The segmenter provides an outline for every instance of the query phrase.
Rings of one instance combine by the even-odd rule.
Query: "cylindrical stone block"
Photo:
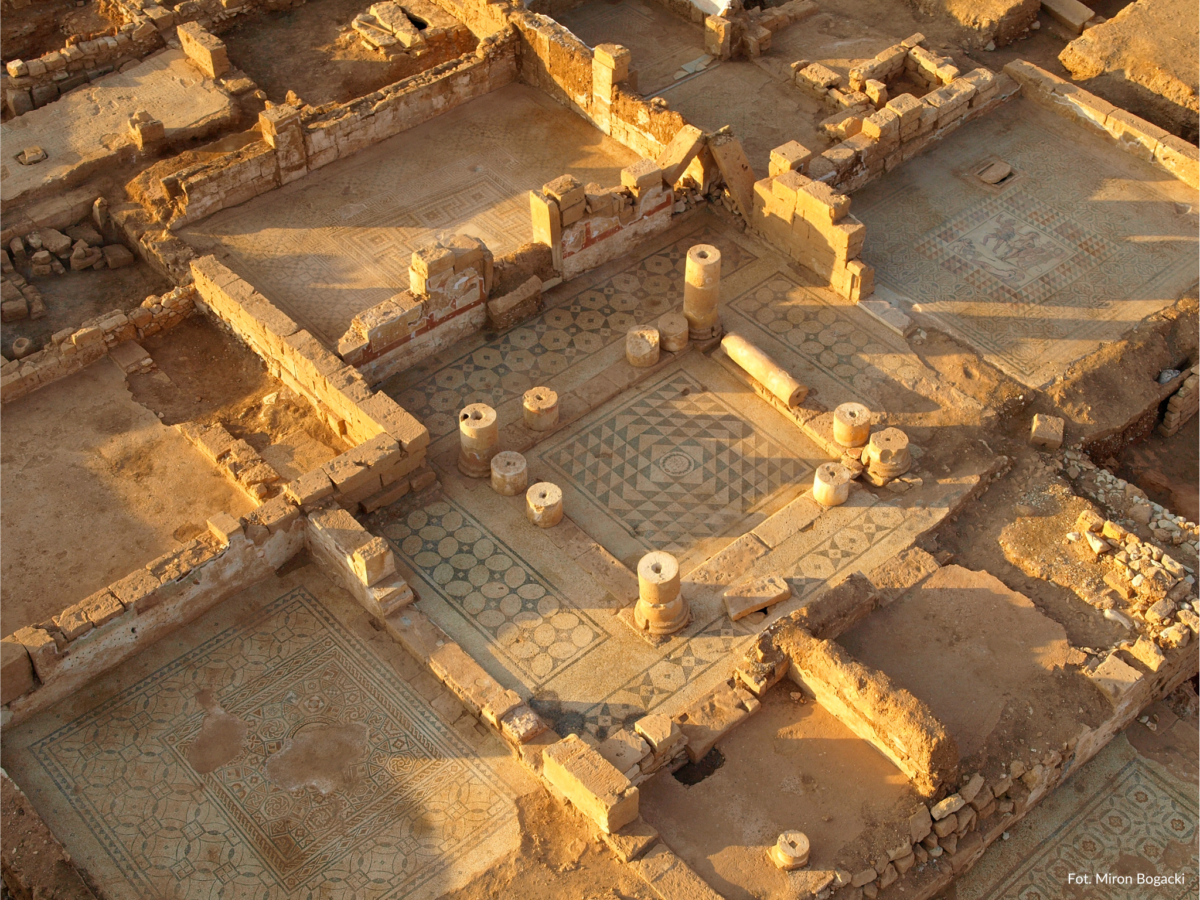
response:
[[[720,292],[721,262],[721,252],[713,245],[700,244],[690,248],[686,257],[683,313],[689,324],[691,340],[704,340],[719,334],[719,315],[718,308]]]
[[[553,390],[543,386],[539,386],[526,391],[523,396],[523,416],[525,425],[531,430],[538,432],[548,431],[557,425],[559,414],[558,394]]]
[[[764,352],[739,335],[728,334],[721,340],[721,346],[732,360],[758,382],[790,408],[799,406],[807,395],[808,389],[782,368]]]
[[[34,345],[32,339],[25,337],[18,337],[13,341],[11,349],[11,354],[14,359],[21,359],[33,353],[34,349]]]
[[[895,478],[906,473],[911,466],[911,457],[907,435],[898,428],[890,427],[871,434],[866,450],[866,464],[869,472],[879,478]]]
[[[458,467],[463,474],[469,477],[480,478],[490,477],[491,469],[490,464],[499,447],[499,435],[497,415],[495,410],[485,404],[478,403],[465,406],[459,415],[460,425],[460,455],[458,459]]]
[[[847,402],[836,407],[833,414],[833,432],[835,441],[842,447],[860,447],[867,443],[870,434],[871,412],[865,405],[855,402]]]
[[[770,857],[777,867],[786,871],[802,868],[808,864],[810,848],[809,840],[805,834],[796,830],[789,830],[780,834],[776,844],[771,848]]]
[[[818,466],[814,475],[813,492],[813,499],[824,507],[828,508],[845,503],[849,495],[851,474],[847,468],[839,463],[828,462]]]
[[[530,522],[542,528],[548,528],[557,525],[563,517],[562,491],[557,485],[547,482],[539,482],[530,487],[526,493],[526,515]]]
[[[678,562],[671,554],[661,551],[653,551],[642,558],[638,565],[639,598],[634,610],[634,621],[639,629],[657,635],[671,634],[683,628],[690,619],[690,610],[680,590],[680,576]]]
[[[679,312],[668,312],[661,315],[657,322],[660,338],[660,348],[668,352],[676,353],[685,350],[689,343],[689,324],[685,316]]]
[[[528,467],[525,457],[520,453],[513,451],[503,451],[496,454],[492,459],[490,464],[491,472],[491,486],[496,492],[505,496],[515,496],[525,491],[528,486]]]
[[[627,333],[626,348],[627,361],[634,367],[650,367],[658,363],[660,354],[659,334],[656,328],[649,326],[636,326]]]

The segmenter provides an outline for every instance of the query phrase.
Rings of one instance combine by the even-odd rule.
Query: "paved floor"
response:
[[[181,50],[167,50],[124,73],[108,75],[97,82],[71,92],[59,100],[0,125],[0,141],[5,145],[5,160],[0,165],[0,185],[5,203],[11,203],[25,192],[63,179],[82,165],[98,164],[133,144],[126,120],[136,111],[145,110],[164,123],[168,140],[206,133],[232,121],[234,106],[232,99],[190,64]],[[23,148],[35,145],[43,147],[49,158],[33,166],[22,166],[13,157]]]
[[[221,511],[243,516],[254,505],[177,431],[162,424],[153,412],[132,398],[122,371],[106,357],[85,369],[4,407],[0,483],[5,502],[0,539],[2,565],[0,608],[6,633],[46,619],[205,531],[207,518]]]
[[[951,408],[960,421],[979,409],[946,386],[897,338],[868,316],[805,281],[779,257],[707,213],[686,220],[634,253],[553,290],[545,313],[495,339],[478,336],[383,384],[381,388],[429,425],[434,441],[429,454],[445,489],[441,503],[421,509],[400,504],[375,516],[370,527],[390,540],[420,597],[419,606],[500,680],[530,699],[562,734],[585,731],[601,737],[653,710],[673,713],[722,679],[759,625],[730,622],[717,595],[693,603],[693,622],[675,638],[654,648],[633,633],[614,613],[633,598],[615,598],[561,549],[559,532],[532,529],[524,518],[523,497],[507,498],[458,473],[456,414],[466,403],[487,402],[499,411],[502,447],[511,438],[507,425],[520,419],[521,393],[536,384],[549,385],[578,419],[526,452],[532,479],[564,485],[567,513],[585,533],[632,569],[644,551],[664,538],[681,545],[684,574],[808,486],[818,455],[797,427],[767,407],[717,363],[693,350],[632,387],[623,348],[626,329],[679,306],[685,252],[693,243],[715,243],[723,253],[724,326],[748,335],[800,378],[829,408],[848,399],[906,398],[888,409],[911,408],[890,420],[920,426]],[[946,477],[923,502],[861,490],[759,562],[792,581],[795,596],[772,615],[792,610],[846,572],[873,569],[939,520],[965,485]],[[609,433],[645,429],[621,461],[604,455]],[[718,477],[758,502],[722,502]],[[605,381],[610,389],[599,402],[589,398]],[[696,515],[692,490],[706,513]]]
[[[374,897],[430,900],[461,886],[521,845],[515,800],[533,785],[504,749],[391,640],[372,628],[365,613],[314,567],[307,566],[242,592],[64,702],[16,729],[4,729],[5,766],[73,856],[114,900],[167,896],[181,898]],[[439,717],[447,710],[457,719],[452,726]]]
[[[181,236],[202,252],[212,252],[327,344],[334,347],[356,314],[408,288],[411,251],[439,237],[465,232],[482,239],[497,257],[531,238],[528,191],[568,171],[584,182],[618,185],[620,170],[638,157],[532,87],[509,85],[277,190],[181,230]]]
[[[1042,386],[1105,342],[1117,340],[1150,315],[1174,301],[1198,279],[1195,193],[1159,169],[1129,156],[1028,101],[1017,99],[949,137],[937,148],[854,195],[853,211],[869,229],[863,259],[875,267],[880,293],[918,311],[936,325],[969,343],[987,360],[1030,387]],[[1009,162],[1016,174],[998,187],[983,185],[973,173],[993,158]]]
[[[1177,720],[1160,702],[1147,711],[1156,717],[1156,734],[1135,723],[1053,793],[1011,831],[1009,839],[993,844],[977,865],[952,887],[945,900],[1033,900],[1037,898],[1140,900],[1147,897],[1180,900],[1196,897],[1200,884],[1197,862],[1197,729],[1195,717]],[[1138,885],[1137,876],[1181,876],[1182,884]],[[1130,883],[1099,883],[1096,875],[1128,878]],[[1088,885],[1069,881],[1070,874],[1092,878]]]

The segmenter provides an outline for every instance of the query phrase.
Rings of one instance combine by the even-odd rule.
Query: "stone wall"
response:
[[[1177,433],[1182,426],[1197,414],[1200,403],[1200,367],[1193,366],[1180,388],[1167,400],[1167,408],[1158,429],[1160,434],[1168,437]]]
[[[483,327],[487,316],[485,305],[493,280],[493,256],[483,242],[467,235],[457,235],[417,250],[412,257],[409,289],[357,315],[338,345],[338,354],[373,384],[407,368]]]
[[[371,146],[509,83],[516,79],[516,41],[512,38],[483,40],[475,51],[351,102],[301,110],[286,106],[275,106],[261,113],[256,131],[262,137],[237,149],[177,171],[163,179],[163,189],[173,204],[169,228],[176,229],[297,179],[311,171]]]
[[[786,169],[779,174],[755,182],[750,226],[795,261],[828,280],[831,288],[841,296],[856,302],[871,295],[874,288],[874,270],[859,259],[866,234],[866,226],[850,214],[850,197],[796,169]]]
[[[1094,133],[1113,140],[1122,150],[1159,166],[1192,188],[1200,188],[1200,151],[1197,147],[1071,83],[1023,60],[1015,60],[1004,67],[1004,72],[1020,84],[1025,96]]]
[[[844,140],[812,159],[807,171],[811,177],[833,185],[846,192],[855,191],[939,142],[967,121],[993,110],[1016,90],[1003,91],[996,75],[982,66],[963,75],[948,57],[939,57],[920,45],[925,36],[917,34],[852,68],[846,80],[820,64],[798,65],[795,78],[798,88],[836,111],[827,122],[827,128]],[[889,98],[886,87],[902,75],[930,89],[920,98],[908,93]]]
[[[106,354],[125,341],[138,340],[175,326],[194,312],[195,290],[186,285],[156,297],[148,297],[139,307],[123,312],[117,310],[85,323],[76,329],[65,329],[54,334],[46,347],[21,359],[5,362],[0,370],[0,403],[6,403],[24,396],[45,385],[75,373]]]
[[[270,373],[307,400],[334,433],[343,437],[352,448],[288,484],[285,493],[263,505],[292,503],[310,511],[330,499],[349,510],[374,509],[398,499],[410,490],[419,490],[435,479],[425,460],[429,437],[428,429],[386,395],[372,393],[365,379],[351,366],[343,362],[242,279],[209,255],[190,263],[201,307],[219,320],[263,359]]]
[[[81,686],[237,592],[266,577],[304,546],[304,531],[297,515],[263,521],[254,511],[240,521],[224,513],[210,520],[210,531],[61,612],[50,621],[24,628],[5,638],[3,699],[17,722],[61,700]]]

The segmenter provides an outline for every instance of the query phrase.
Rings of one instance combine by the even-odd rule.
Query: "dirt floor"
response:
[[[5,509],[0,542],[0,609],[6,633],[46,619],[205,530],[207,517],[222,511],[242,516],[254,505],[215,469],[175,429],[170,429],[131,396],[120,368],[105,357],[82,371],[4,407],[0,477]]]
[[[1057,747],[1079,731],[1081,724],[1095,725],[1110,713],[1108,702],[1076,670],[1086,657],[1069,646],[1064,629],[1037,610],[1027,598],[1004,587],[991,575],[949,565],[935,572],[928,580],[838,638],[838,642],[864,664],[883,671],[898,684],[925,702],[956,740],[965,772],[981,770],[989,759],[1009,760],[1024,747]]]
[[[293,10],[255,14],[219,36],[226,43],[232,64],[246,73],[275,103],[283,103],[289,91],[293,91],[306,103],[314,106],[351,100],[470,51],[476,43],[466,27],[459,25],[456,34],[439,40],[420,54],[401,53],[390,60],[364,46],[350,24],[356,15],[367,11],[371,0],[310,0]],[[424,10],[426,16],[437,24],[449,25],[453,20],[435,6],[418,1],[409,11]]]
[[[11,359],[11,343],[18,337],[30,338],[36,348],[42,348],[57,331],[77,327],[84,321],[114,310],[127,310],[137,306],[148,296],[163,293],[171,288],[170,282],[146,265],[137,264],[121,268],[96,271],[70,272],[33,279],[31,283],[42,293],[48,314],[39,320],[26,319],[4,324],[0,330],[0,352]]]
[[[19,12],[6,10],[0,28],[0,50],[5,63],[14,59],[29,60],[63,47],[68,36],[77,34],[110,33],[111,23],[100,11],[100,3],[95,0],[84,2],[77,0],[43,0],[34,4],[28,5]]]
[[[872,825],[900,818],[913,798],[906,779],[888,760],[814,702],[799,702],[800,692],[787,680],[767,694],[760,710],[717,744],[726,762],[700,783],[688,786],[664,772],[640,787],[642,816],[659,830],[665,842],[720,894],[730,900],[782,900],[796,895],[788,876],[769,862],[766,853],[783,830],[801,829],[812,843],[810,869],[831,869],[841,863],[840,852]]]
[[[526,796],[519,810],[522,840],[520,850],[461,889],[444,895],[440,900],[494,900],[500,898],[528,900],[658,900],[658,895],[632,873],[631,869],[618,861],[593,833],[593,826],[572,807],[560,803],[542,791]]]
[[[1197,471],[1197,462],[1200,458],[1200,432],[1196,418],[1188,422],[1172,437],[1166,438],[1156,432],[1142,441],[1127,447],[1118,455],[1119,468],[1114,474],[1137,485],[1154,501],[1193,522],[1200,521],[1200,478]]]
[[[171,331],[153,336],[142,342],[159,369],[155,372],[128,376],[133,398],[153,412],[167,425],[185,421],[223,425],[236,438],[244,439],[287,480],[292,480],[349,448],[318,418],[309,404],[267,373],[259,357],[202,317],[192,317]]]

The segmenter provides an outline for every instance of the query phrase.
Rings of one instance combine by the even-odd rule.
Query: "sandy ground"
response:
[[[2,571],[0,606],[5,634],[49,617],[204,531],[207,517],[223,510],[241,516],[254,505],[215,470],[185,438],[132,398],[120,369],[106,357],[78,373],[4,407],[0,477],[5,513],[0,527]]]

